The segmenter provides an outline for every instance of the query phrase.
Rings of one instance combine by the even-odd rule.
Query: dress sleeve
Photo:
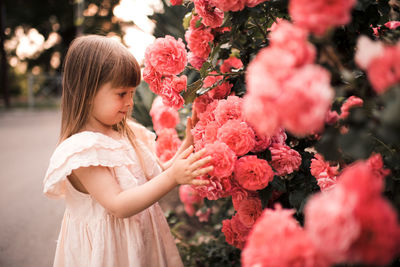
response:
[[[147,148],[155,155],[156,155],[156,134],[152,132],[140,124],[131,120],[127,120],[128,125],[132,130],[137,138],[146,145]]]
[[[60,198],[65,196],[65,183],[67,178],[73,170],[81,167],[96,166],[115,167],[134,164],[134,160],[129,155],[126,151],[128,148],[122,143],[107,136],[92,132],[82,132],[72,136],[60,143],[52,155],[43,183],[44,188],[43,191],[45,195],[51,198]]]

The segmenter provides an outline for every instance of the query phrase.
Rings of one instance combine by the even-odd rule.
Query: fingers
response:
[[[201,176],[206,174],[212,171],[213,170],[213,166],[207,166],[209,167],[202,168],[197,170],[193,172],[195,178],[196,177]]]
[[[193,126],[195,126],[199,120],[197,114],[195,107],[192,111],[192,115],[191,122]]]
[[[194,153],[188,157],[190,163],[193,163],[199,159],[204,155],[206,151],[204,147],[203,149],[202,149],[199,151],[195,153]]]
[[[197,169],[208,163],[212,160],[212,157],[210,156],[208,156],[206,157],[194,162],[191,166],[193,169]]]
[[[193,151],[193,147],[192,145],[190,146],[181,153],[178,158],[185,159],[190,155],[191,155]]]
[[[193,179],[191,184],[194,185],[198,186],[205,185],[209,184],[210,182],[209,180],[195,179]]]

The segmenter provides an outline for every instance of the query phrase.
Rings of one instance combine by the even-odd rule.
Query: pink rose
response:
[[[215,116],[215,120],[222,125],[223,124],[229,120],[242,120],[242,109],[243,99],[239,97],[235,96],[228,96],[228,98],[226,99],[219,100],[216,107],[214,112]]]
[[[242,186],[246,189],[255,191],[265,188],[273,179],[274,173],[268,162],[262,159],[258,159],[257,156],[251,155],[247,156],[244,156],[238,159],[235,164],[234,177],[239,183]]]
[[[168,35],[164,38],[159,38],[151,45],[147,47],[145,54],[145,63],[146,67],[152,67],[159,73],[163,75],[175,75],[181,73],[185,67],[187,63],[187,53],[184,44],[180,38],[177,40],[171,36]]]
[[[194,3],[196,11],[201,18],[202,16],[202,22],[203,24],[212,28],[220,27],[222,24],[224,17],[224,12],[217,8],[211,6],[210,4],[210,0],[193,0]]]
[[[255,144],[251,152],[256,153],[261,152],[267,149],[271,143],[271,138],[265,135],[259,134],[256,131],[255,134]]]
[[[165,128],[164,129],[160,131],[157,133],[158,137],[156,143],[156,153],[162,162],[165,162],[172,158],[175,154],[181,144],[181,142],[175,129]]]
[[[225,177],[221,178],[213,177],[202,176],[198,179],[207,180],[209,181],[209,184],[200,186],[195,186],[195,188],[198,193],[201,197],[204,197],[210,200],[216,200],[220,198],[227,197],[228,195],[229,188],[230,184],[230,179],[229,177]]]
[[[322,258],[305,231],[300,226],[296,220],[292,217],[294,210],[284,210],[278,204],[274,210],[265,209],[253,228],[249,236],[242,254],[241,262],[243,267],[258,266],[262,267],[273,266],[287,267],[298,266],[311,266],[326,267],[330,266],[329,262]]]
[[[199,70],[200,70],[203,64],[206,60],[206,59],[197,56],[192,53],[194,52],[189,52],[188,55],[188,60],[191,65],[195,68]]]
[[[179,188],[179,196],[182,203],[193,204],[197,204],[202,203],[203,199],[194,188],[190,185],[180,185]]]
[[[308,41],[308,32],[303,29],[299,27],[294,25],[286,20],[281,20],[270,34],[270,38],[271,46],[275,46],[280,48],[294,56],[295,62],[295,66],[299,67],[304,65],[313,63],[315,61],[316,51],[315,47],[310,43]]]
[[[195,29],[189,29],[185,34],[185,38],[187,42],[188,46],[188,47],[193,54],[195,56],[200,58],[207,59],[211,50],[211,48],[209,42],[211,42],[214,40],[214,36],[211,33],[209,29],[206,29],[199,28]]]
[[[223,83],[215,87],[209,91],[208,92],[209,96],[214,99],[220,99],[224,98],[229,94],[231,89],[233,85],[228,82],[223,82]],[[223,76],[216,76],[210,75],[205,78],[204,81],[203,87],[205,88],[210,87],[219,82],[223,79]],[[217,72],[211,72],[211,74],[215,74]]]
[[[235,152],[237,156],[241,156],[249,152],[254,147],[255,143],[255,138],[253,130],[248,126],[246,122],[243,122],[239,120],[229,120],[218,129],[217,138],[219,141],[223,142],[229,146],[231,150]]]
[[[206,152],[204,157],[211,156],[212,158],[211,162],[207,165],[212,165],[214,168],[210,175],[219,178],[227,177],[231,175],[234,168],[234,164],[236,160],[236,154],[230,149],[228,145],[219,141],[217,141],[212,144],[206,144],[205,146]]]
[[[183,1],[184,0],[170,0],[171,5],[175,6],[178,5],[182,5]]]
[[[240,222],[247,227],[252,227],[260,216],[262,212],[262,206],[261,201],[259,197],[250,197],[242,200],[238,203],[237,212]]]
[[[330,109],[334,95],[334,92],[330,85],[330,75],[328,71],[316,65],[307,65],[299,69],[287,80],[284,85],[285,92],[279,100],[279,110],[281,111],[282,123],[285,129],[298,136],[302,136],[311,134],[322,129],[324,125],[326,115]]]
[[[159,96],[154,99],[150,112],[150,116],[152,117],[153,127],[156,132],[158,132],[163,129],[166,128],[175,128],[177,124],[178,124],[180,120],[179,117],[179,113],[174,109],[170,107],[164,105],[162,98]]]
[[[215,6],[221,10],[225,12],[230,11],[238,11],[243,10],[246,4],[247,0],[210,0],[210,4],[211,3]]]
[[[240,220],[238,216],[238,214],[236,214],[229,220],[223,220],[222,223],[222,230],[220,230],[224,233],[226,240],[226,242],[237,248],[242,249],[243,249],[245,244],[251,228],[246,227]]]
[[[311,2],[307,0],[291,0],[289,3],[289,13],[294,23],[317,35],[323,35],[329,28],[344,25],[350,22],[351,18],[351,11],[357,0],[334,0],[330,1],[322,0],[315,0]]]
[[[355,96],[351,96],[342,104],[341,109],[340,119],[343,119],[347,118],[349,114],[349,110],[354,107],[360,107],[363,105],[363,101],[362,99]]]
[[[209,94],[203,94],[195,99],[193,105],[193,109],[196,110],[197,116],[207,110],[206,109],[209,103],[213,102],[213,100],[212,98],[207,95]]]
[[[220,68],[220,71],[223,73],[227,73],[232,71],[232,69],[239,69],[243,67],[243,65],[242,61],[238,58],[231,56],[231,57],[225,60],[224,61]]]
[[[337,180],[336,176],[338,175],[338,166],[332,167],[330,166],[329,162],[325,162],[323,156],[319,154],[315,154],[313,159],[311,160],[310,171],[313,176],[317,179],[317,182],[321,189],[321,191],[324,191],[332,189],[336,184]]]
[[[149,85],[150,90],[154,92],[155,94],[159,94],[161,89],[161,78],[162,78],[161,74],[157,72],[154,68],[148,66],[143,69],[143,78],[145,82]]]
[[[282,176],[289,174],[299,169],[301,162],[301,158],[300,154],[296,151],[285,145],[274,143],[268,148],[271,152],[271,160],[270,164],[275,170],[277,175]]]

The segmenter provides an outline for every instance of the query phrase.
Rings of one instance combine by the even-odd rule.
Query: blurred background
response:
[[[114,38],[127,46],[142,66],[146,47],[154,41],[156,37],[163,37],[167,34],[183,39],[184,31],[181,22],[187,10],[184,6],[171,7],[169,1],[159,0],[32,0],[0,0],[0,9],[0,149],[0,266],[52,266],[57,238],[64,210],[64,201],[49,200],[42,193],[42,182],[48,165],[49,159],[57,144],[60,124],[61,71],[63,59],[70,43],[76,36],[88,34],[100,34]],[[136,91],[134,117],[140,122],[151,129],[152,123],[148,113],[155,96],[143,82]],[[176,191],[173,196],[168,196],[161,203],[165,210],[177,205]]]

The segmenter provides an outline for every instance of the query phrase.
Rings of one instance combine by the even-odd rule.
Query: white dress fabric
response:
[[[51,198],[65,198],[66,208],[57,244],[54,266],[81,267],[150,267],[167,266],[176,267],[183,266],[181,259],[168,225],[160,206],[156,203],[145,210],[129,218],[117,218],[110,214],[94,199],[90,195],[77,191],[72,185],[67,178],[75,168],[90,166],[102,166],[109,167],[123,190],[143,184],[147,181],[135,152],[127,139],[117,140],[100,133],[86,131],[75,134],[59,144],[52,156],[44,181],[44,194]],[[152,178],[162,172],[154,154],[155,134],[135,123],[130,123],[140,147],[146,168]]]

